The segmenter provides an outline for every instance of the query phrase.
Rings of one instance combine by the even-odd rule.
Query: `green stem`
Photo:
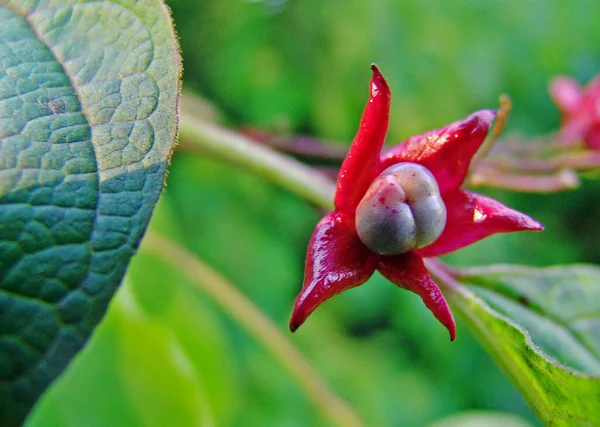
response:
[[[248,170],[304,198],[314,204],[328,210],[333,209],[333,197],[335,190],[334,183],[316,170],[264,146],[256,143],[244,136],[213,124],[202,121],[183,112],[180,116],[180,125],[179,132],[182,143],[228,162],[234,165]]]
[[[191,282],[215,302],[233,319],[268,350],[290,373],[301,385],[319,408],[329,419],[332,425],[343,427],[360,427],[364,425],[351,407],[339,397],[333,393],[296,348],[262,311],[258,308],[233,285],[211,268],[174,241],[153,231],[148,231],[143,241],[142,249],[152,253],[168,262],[184,273]]]

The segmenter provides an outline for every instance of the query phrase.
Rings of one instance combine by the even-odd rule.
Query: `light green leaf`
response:
[[[508,266],[495,266],[440,274],[438,278],[450,284],[448,296],[487,348],[520,389],[544,422],[559,426],[588,426],[600,424],[600,312],[598,304],[600,297],[600,268],[577,265],[565,267],[539,268]],[[455,280],[467,286],[460,286]]]
[[[502,412],[477,410],[479,411],[468,411],[452,415],[436,421],[428,425],[428,427],[515,427],[532,427],[532,425],[520,416]]]
[[[227,425],[224,421],[234,413],[236,405],[230,401],[233,369],[222,356],[226,351],[218,317],[177,283],[177,274],[173,273],[174,281],[162,282],[149,276],[143,281],[151,287],[159,285],[176,289],[175,294],[163,316],[157,318],[143,309],[132,286],[131,267],[123,284],[116,295],[104,320],[98,328],[89,344],[42,397],[27,420],[27,427],[59,426],[64,427],[97,427],[110,426],[145,427],[158,426]],[[149,260],[136,256],[133,262],[141,267]]]
[[[164,181],[164,176],[176,134],[176,117],[180,70],[179,55],[168,12],[160,0],[126,1],[37,1],[16,0],[0,3],[0,425],[19,425],[40,395],[83,345],[105,312],[146,227]]]

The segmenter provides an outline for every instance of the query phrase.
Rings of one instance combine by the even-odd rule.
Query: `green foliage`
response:
[[[600,38],[595,17],[600,13],[600,4],[593,0],[574,2],[543,0],[524,4],[518,1],[494,1],[488,2],[431,0],[423,2],[396,0],[382,0],[374,2],[334,0],[273,1],[267,0],[242,3],[236,0],[202,1],[171,0],[186,63],[185,84],[199,89],[227,111],[238,122],[308,132],[323,138],[350,139],[355,132],[366,91],[364,84],[370,77],[369,63],[376,62],[390,85],[393,95],[389,138],[391,142],[437,127],[482,108],[492,108],[501,93],[509,93],[515,106],[512,123],[523,131],[549,130],[557,124],[558,114],[547,96],[547,82],[558,73],[573,75],[585,81],[598,71],[597,51]],[[280,11],[269,10],[269,3],[285,4]]]
[[[450,291],[450,296],[472,328],[499,363],[514,380],[539,415],[546,423],[565,426],[586,425],[596,425],[600,423],[600,344],[598,302],[600,294],[600,268],[579,265],[564,267],[554,267],[545,269],[509,266],[492,266],[459,273],[457,279],[475,294],[462,290]]]
[[[231,351],[215,312],[190,293],[190,287],[173,268],[140,251],[131,264],[126,279],[97,334],[60,380],[47,392],[28,420],[27,427],[59,426],[63,427],[94,426],[154,426],[223,425],[230,419],[233,412],[236,393],[227,354]],[[139,297],[143,288],[146,295],[167,294],[160,308],[150,306]]]
[[[442,419],[428,425],[428,427],[508,427],[531,427],[532,425],[520,417],[511,414],[491,411],[470,411],[457,414]]]
[[[4,426],[19,425],[38,397],[63,369],[88,338],[106,310],[109,301],[121,280],[130,258],[136,250],[162,186],[176,131],[176,110],[180,71],[178,50],[167,11],[160,2],[99,1],[84,3],[43,1],[33,2],[14,0],[0,6],[0,160],[1,167],[0,210],[0,423]]]

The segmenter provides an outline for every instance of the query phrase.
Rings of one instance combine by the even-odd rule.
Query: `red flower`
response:
[[[585,88],[581,88],[578,83],[574,79],[567,77],[558,77],[553,80],[550,87],[550,93],[562,114],[562,121],[560,134],[567,142],[571,142],[583,139],[586,145],[592,149],[600,149],[600,74],[588,83]]]
[[[289,327],[294,332],[318,306],[326,300],[348,289],[359,286],[368,280],[376,269],[396,285],[418,294],[437,319],[449,330],[452,341],[455,337],[455,323],[443,295],[424,265],[422,258],[442,255],[463,247],[495,233],[542,229],[541,225],[529,217],[485,196],[460,189],[467,174],[472,158],[486,137],[495,112],[487,110],[477,112],[463,120],[439,129],[409,139],[380,157],[389,122],[390,92],[385,79],[374,65],[369,102],[365,108],[357,134],[343,163],[338,177],[334,211],[326,215],[317,225],[310,241],[305,266],[304,285],[295,303]],[[403,245],[408,238],[413,248],[390,255],[387,239],[398,230],[389,230],[391,220],[392,227],[399,228]],[[357,233],[357,223],[362,230],[368,225],[371,231]],[[402,175],[405,167],[406,163],[411,175]],[[419,218],[425,205],[425,221]],[[421,240],[420,230],[425,229],[425,238]],[[434,220],[430,220],[428,209],[434,213]],[[408,220],[397,221],[406,213]],[[414,172],[424,171],[419,179]],[[386,240],[380,246],[376,239]],[[389,210],[390,205],[400,207]],[[366,238],[364,244],[359,234]],[[389,195],[394,201],[385,200]],[[438,230],[430,233],[431,227]],[[411,181],[401,182],[407,177]],[[393,181],[399,176],[400,182]]]

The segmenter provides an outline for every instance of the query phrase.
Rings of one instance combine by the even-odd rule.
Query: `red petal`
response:
[[[431,257],[445,254],[463,247],[496,233],[528,230],[535,231],[541,231],[544,227],[535,220],[524,214],[509,208],[494,199],[475,193],[463,190],[459,190],[443,195],[447,210],[447,220],[445,228],[441,236],[432,244],[415,252],[424,257]]]
[[[303,287],[296,301],[290,322],[290,330],[295,331],[318,306],[326,300],[346,290],[360,285],[370,278],[375,269],[377,261],[377,255],[368,250],[362,243],[356,234],[353,216],[338,211],[334,211],[325,216],[317,225],[310,241],[305,266],[305,274]]]
[[[419,295],[427,307],[434,315],[448,330],[450,334],[451,341],[455,340],[455,323],[451,312],[440,289],[430,276],[428,271],[424,265],[421,257],[413,252],[401,255],[381,257],[377,268],[388,279],[398,286],[413,292]]]
[[[579,106],[582,99],[581,88],[576,80],[568,77],[557,77],[550,83],[550,94],[554,101],[562,112],[574,112]]]
[[[381,160],[380,171],[396,163],[403,162],[413,162],[421,164],[430,170],[436,178],[442,193],[459,188],[466,176],[472,158],[486,138],[490,125],[495,116],[496,112],[491,110],[482,110],[471,115],[465,119],[451,124],[443,128],[411,137],[400,145],[392,149],[383,156]]]
[[[370,98],[364,110],[358,131],[338,175],[335,203],[336,209],[344,212],[353,214],[356,207],[371,183],[378,173],[379,158],[387,131],[389,121],[390,93],[388,85],[376,66],[372,65],[373,74],[370,87]]]
[[[591,80],[585,87],[583,90],[582,101],[582,109],[585,109],[587,113],[591,119],[600,120],[600,108],[598,108],[598,104],[600,101],[600,74]]]
[[[598,123],[588,131],[584,137],[587,147],[594,150],[600,150],[600,123]]]
[[[558,77],[552,82],[550,90],[551,94],[562,113],[562,123],[560,131],[561,137],[567,142],[576,142],[582,138],[590,149],[598,149],[600,145],[598,130],[600,127],[600,111],[597,107],[600,100],[600,76],[597,76],[588,83],[582,90],[576,81],[567,77]]]

